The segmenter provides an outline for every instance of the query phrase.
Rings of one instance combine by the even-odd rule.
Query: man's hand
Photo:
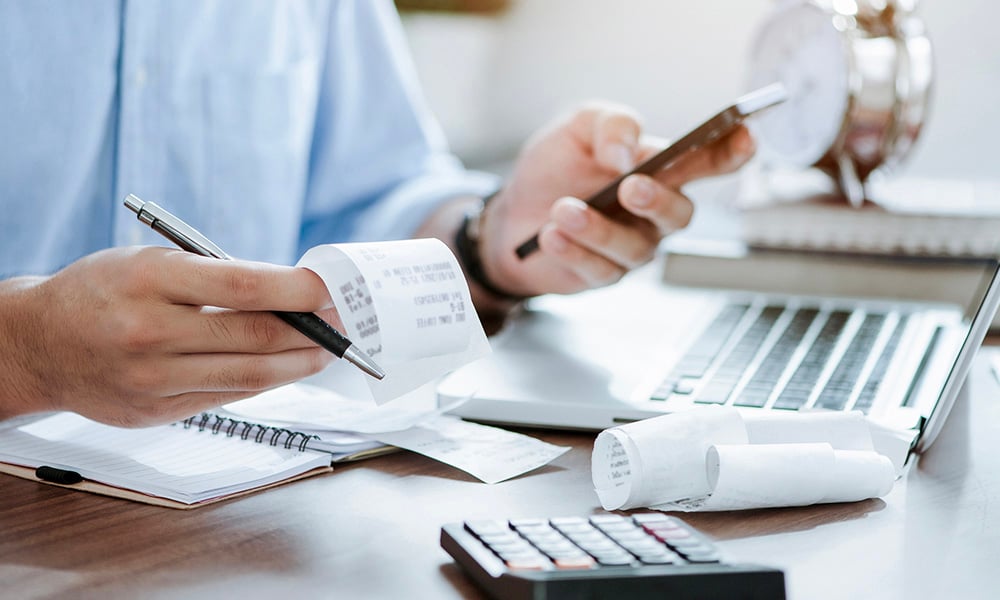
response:
[[[499,195],[490,202],[483,217],[480,248],[487,276],[497,286],[514,295],[529,296],[547,292],[568,293],[613,283],[629,270],[650,260],[662,237],[689,224],[694,209],[691,201],[681,193],[681,186],[695,179],[733,171],[746,162],[754,151],[753,141],[745,128],[688,155],[652,177],[638,174],[627,177],[619,187],[619,202],[629,212],[626,221],[614,221],[587,206],[580,198],[588,198],[615,178],[660,151],[662,146],[642,139],[639,119],[623,108],[594,105],[581,110],[529,140],[518,159],[511,179]],[[540,230],[539,251],[522,261],[516,257],[513,249]]]
[[[0,356],[0,384],[6,398],[0,405],[0,417],[43,410],[70,410],[101,422],[123,426],[144,426],[174,421],[213,406],[240,399],[320,371],[334,357],[268,311],[317,311],[335,327],[342,328],[322,279],[306,269],[206,258],[182,251],[152,248],[115,248],[87,256],[49,278],[17,278],[0,283],[0,332],[6,344]]]

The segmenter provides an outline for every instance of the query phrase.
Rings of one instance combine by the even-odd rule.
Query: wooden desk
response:
[[[437,544],[440,524],[475,517],[531,516],[590,513],[599,507],[590,483],[589,454],[593,435],[546,433],[545,439],[574,449],[543,470],[492,487],[420,456],[401,453],[339,468],[335,473],[186,513],[46,486],[0,475],[0,597],[311,598],[480,598]],[[687,515],[688,521],[717,538],[728,558],[772,565],[785,570],[791,599],[860,598],[995,598],[1000,585],[1000,393],[983,360],[978,361],[967,396],[960,400],[936,444],[884,500],[803,508]]]

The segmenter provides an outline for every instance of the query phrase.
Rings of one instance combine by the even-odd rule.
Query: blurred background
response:
[[[649,132],[675,138],[746,90],[747,54],[755,29],[776,2],[772,0],[686,2],[663,0],[397,0],[427,98],[443,126],[455,152],[471,167],[502,172],[526,137],[551,118],[588,98],[602,98],[631,105],[641,113]],[[921,2],[916,12],[923,18],[935,49],[936,82],[928,121],[916,148],[899,172],[936,177],[991,178],[1000,173],[1000,158],[996,150],[1000,125],[997,118],[1000,101],[1000,4],[989,0],[933,0]]]

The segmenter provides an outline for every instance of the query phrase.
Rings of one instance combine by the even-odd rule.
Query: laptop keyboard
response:
[[[676,396],[687,397],[700,404],[729,404],[737,406],[795,410],[810,407],[838,410],[858,409],[868,413],[907,324],[907,316],[860,310],[822,310],[812,307],[797,308],[771,304],[759,309],[748,303],[733,303],[724,307],[650,396],[652,400],[664,401]],[[891,333],[882,331],[891,326]]]

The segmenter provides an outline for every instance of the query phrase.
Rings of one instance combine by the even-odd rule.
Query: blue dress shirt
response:
[[[127,193],[155,202],[196,226],[233,256],[291,265],[307,248],[326,242],[406,238],[439,203],[460,194],[484,194],[497,185],[492,176],[465,171],[451,154],[421,98],[397,15],[388,0],[273,1],[269,0],[95,0],[53,3],[30,0],[0,0],[0,277],[51,273],[85,254],[110,246],[166,243],[121,205]]]

